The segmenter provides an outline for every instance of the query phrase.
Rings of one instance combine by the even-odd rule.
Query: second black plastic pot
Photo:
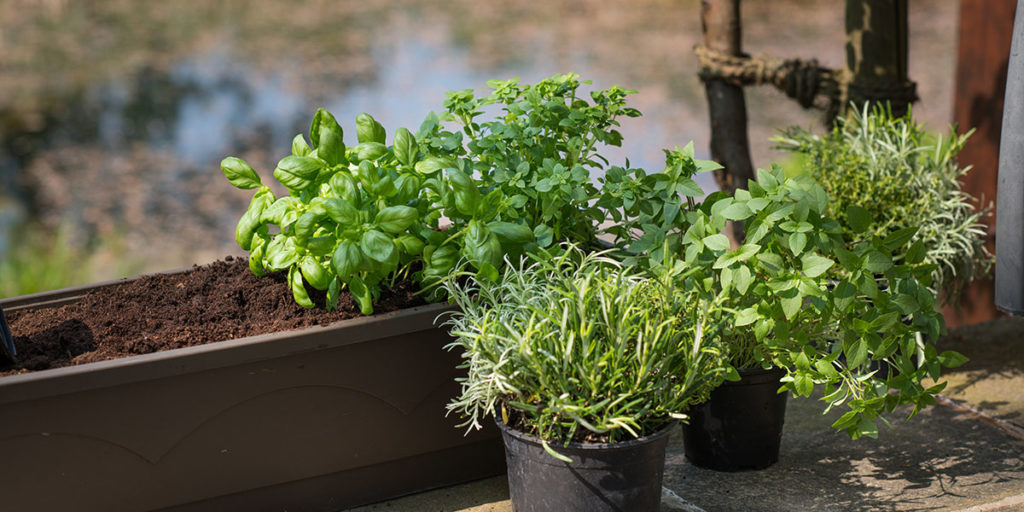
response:
[[[784,371],[780,369],[740,369],[741,380],[734,382],[726,382],[711,393],[708,401],[691,409],[689,422],[683,425],[685,455],[690,462],[699,467],[722,471],[735,471],[767,468],[778,461],[788,393],[777,393]]]
[[[591,512],[655,512],[660,509],[662,482],[667,442],[674,424],[650,436],[625,442],[609,444],[570,443],[567,447],[555,444],[554,449],[572,459],[571,463],[558,460],[544,450],[540,439],[514,430],[498,421],[505,444],[511,502],[516,512],[586,511]]]

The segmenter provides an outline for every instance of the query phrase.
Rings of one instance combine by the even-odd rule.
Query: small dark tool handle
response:
[[[17,352],[14,344],[14,340],[5,316],[4,316],[2,308],[0,308],[0,360],[9,360],[12,362],[16,361],[16,356]]]

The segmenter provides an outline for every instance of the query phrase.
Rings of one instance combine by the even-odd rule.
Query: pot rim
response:
[[[737,370],[742,380],[740,381],[723,381],[722,386],[738,386],[757,385],[767,383],[777,382],[786,373],[785,369],[774,367],[767,369],[757,367],[753,368],[738,368]]]
[[[673,429],[678,427],[678,421],[673,420],[660,430],[649,435],[634,439],[613,443],[580,443],[572,442],[565,445],[557,443],[551,445],[556,451],[560,449],[590,451],[605,450],[626,449],[655,441],[670,434]],[[537,437],[519,431],[505,424],[498,416],[494,416],[494,422],[503,433],[526,443],[541,445],[544,441]]]

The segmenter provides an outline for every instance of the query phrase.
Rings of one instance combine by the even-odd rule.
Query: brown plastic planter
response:
[[[332,511],[427,489],[504,473],[504,451],[496,429],[465,436],[445,414],[444,404],[457,393],[458,355],[442,350],[449,336],[432,324],[447,305],[432,305],[340,322],[333,325],[258,336],[122,359],[0,378],[0,497],[4,510],[142,511],[166,508],[189,511]],[[5,311],[71,302],[91,288],[85,287],[0,301]]]

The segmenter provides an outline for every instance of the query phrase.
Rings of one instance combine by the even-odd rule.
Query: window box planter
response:
[[[335,510],[504,472],[504,452],[496,429],[465,436],[445,414],[445,403],[457,393],[458,355],[441,349],[451,338],[433,322],[449,305],[433,304],[334,324],[0,378],[0,452],[5,456],[0,471],[5,507],[14,510],[228,510],[319,511]],[[93,288],[116,282],[1,300],[3,310],[55,306],[74,301]]]

